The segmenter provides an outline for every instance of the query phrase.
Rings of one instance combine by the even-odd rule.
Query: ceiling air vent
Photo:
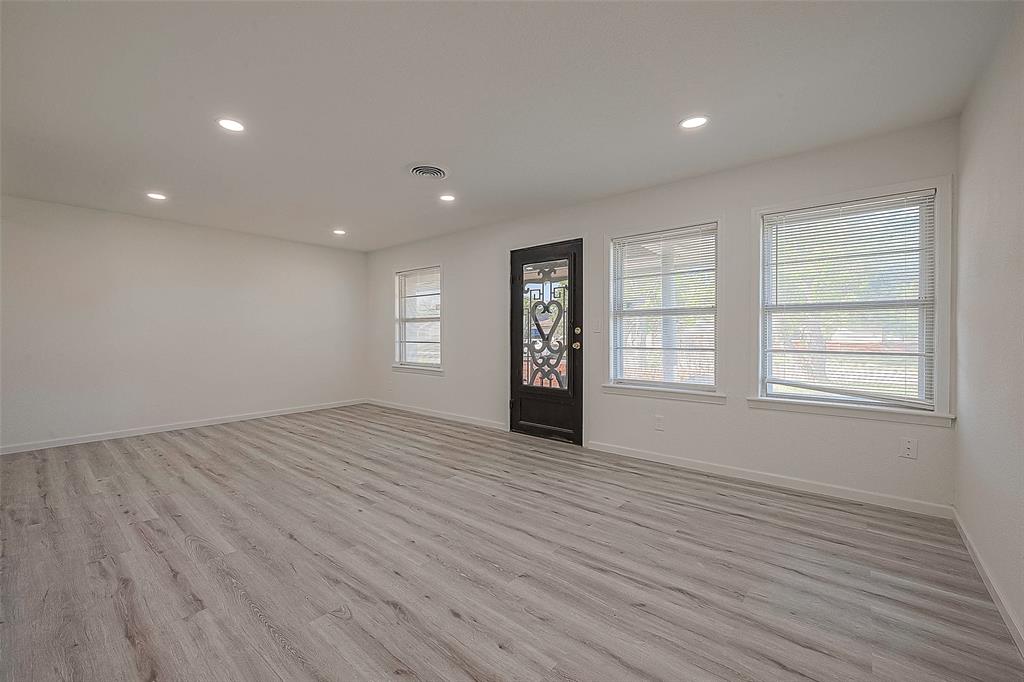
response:
[[[429,177],[439,179],[445,178],[447,174],[445,170],[435,166],[427,165],[418,165],[410,168],[410,173],[416,176]]]

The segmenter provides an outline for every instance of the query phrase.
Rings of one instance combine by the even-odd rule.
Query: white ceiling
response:
[[[555,209],[588,200],[957,114],[998,33],[1007,6],[988,3],[318,3],[2,3],[2,189],[9,194],[364,250]],[[451,173],[445,182],[411,177],[406,169],[417,162],[441,165]],[[237,117],[249,127],[241,136],[224,133],[214,123],[221,116]],[[712,121],[703,131],[680,131],[677,121],[704,112]],[[158,205],[143,196],[150,190],[165,191],[171,199]],[[443,190],[459,197],[452,205],[436,200]],[[344,238],[329,233],[335,225],[349,230]]]

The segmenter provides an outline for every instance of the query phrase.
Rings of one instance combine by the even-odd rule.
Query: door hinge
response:
[[[514,399],[510,399],[509,402],[509,408],[512,409],[514,405]]]

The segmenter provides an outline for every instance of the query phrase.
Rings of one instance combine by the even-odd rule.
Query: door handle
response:
[[[581,344],[578,340],[577,342],[572,343],[572,347],[574,350],[578,350],[581,348]]]

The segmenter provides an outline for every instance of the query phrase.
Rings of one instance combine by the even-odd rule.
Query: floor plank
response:
[[[0,680],[566,680],[1024,680],[1024,664],[953,525],[949,521],[763,486],[366,404],[4,456],[0,461]]]

